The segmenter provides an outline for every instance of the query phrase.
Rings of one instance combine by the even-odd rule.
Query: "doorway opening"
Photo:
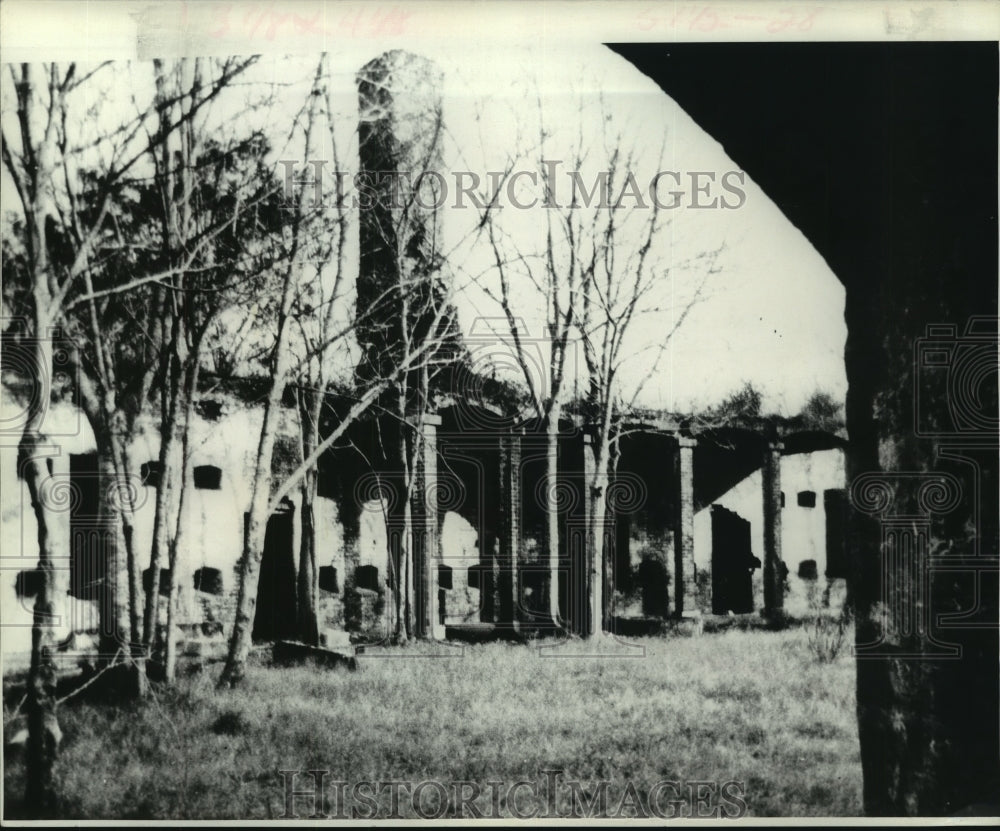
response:
[[[273,514],[268,520],[259,577],[256,607],[252,636],[254,641],[270,641],[294,638],[296,633],[296,574],[293,543],[293,512],[290,506]]]
[[[752,573],[760,564],[751,552],[750,535],[751,524],[736,513],[718,505],[711,505],[712,536],[712,614],[746,614],[754,611]]]

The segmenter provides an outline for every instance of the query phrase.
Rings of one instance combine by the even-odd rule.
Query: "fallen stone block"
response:
[[[325,668],[339,668],[343,667],[350,671],[358,669],[353,647],[349,650],[352,654],[292,641],[275,641],[273,649],[273,663],[284,666],[311,664]]]

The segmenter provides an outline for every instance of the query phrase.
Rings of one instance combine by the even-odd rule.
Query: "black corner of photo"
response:
[[[858,710],[866,815],[996,815],[1000,798],[998,696],[997,286],[998,46],[996,42],[831,42],[809,43],[613,44],[611,48],[652,79],[715,138],[813,244],[846,288],[848,482],[853,482],[851,530],[858,667]],[[880,493],[859,491],[862,480]]]

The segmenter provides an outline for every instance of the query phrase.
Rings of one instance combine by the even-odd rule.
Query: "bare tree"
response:
[[[280,270],[275,336],[269,359],[270,378],[252,481],[251,501],[240,567],[240,578],[235,622],[225,666],[219,684],[235,685],[243,677],[250,644],[251,633],[267,520],[273,510],[271,500],[271,472],[273,451],[279,425],[282,398],[293,367],[293,355],[291,347],[292,311],[298,294],[303,268],[302,256],[308,215],[310,210],[304,188],[294,193],[290,207],[288,230],[283,241],[287,249]],[[306,158],[310,158],[316,121],[320,71],[318,66],[313,92],[304,107],[303,145]]]
[[[501,191],[499,186],[482,213],[480,224],[488,240],[493,256],[497,285],[485,287],[486,293],[501,307],[506,325],[506,335],[523,377],[534,414],[546,435],[545,539],[544,554],[548,572],[546,602],[547,613],[554,628],[565,627],[560,609],[558,588],[560,567],[559,466],[558,454],[560,427],[568,384],[567,365],[573,346],[572,339],[580,307],[578,295],[586,278],[584,271],[586,263],[579,253],[575,235],[576,219],[572,212],[565,216],[554,214],[548,192],[541,209],[544,213],[544,236],[539,249],[528,249],[503,227],[502,216],[495,208]],[[547,128],[540,97],[537,101],[539,114],[537,156],[530,147],[519,155],[529,158],[539,172],[545,173]],[[541,305],[544,310],[544,337],[539,339],[524,330],[524,302]],[[547,348],[543,366],[539,366],[533,350],[540,340]],[[512,157],[500,182],[507,184],[509,191],[516,159]]]
[[[263,289],[277,255],[270,247],[271,236],[281,227],[278,182],[264,161],[270,143],[257,131],[226,135],[219,129],[207,130],[208,110],[202,106],[202,97],[215,79],[230,74],[234,58],[216,62],[184,59],[172,65],[154,61],[161,132],[171,134],[173,140],[163,141],[155,162],[163,260],[179,265],[167,283],[164,310],[166,336],[160,354],[160,472],[143,637],[147,653],[154,644],[159,616],[160,570],[165,559],[168,564],[169,582],[164,643],[164,671],[167,681],[173,680],[176,668],[178,598],[181,579],[178,554],[184,548],[185,510],[192,473],[190,435],[207,335],[221,313],[247,297],[248,292]]]
[[[38,386],[35,405],[29,413],[19,448],[19,465],[30,492],[38,527],[38,591],[34,607],[31,666],[28,684],[27,714],[29,723],[27,804],[37,805],[42,816],[52,811],[56,803],[52,769],[60,735],[55,709],[56,670],[53,656],[57,647],[56,626],[66,592],[66,573],[58,562],[64,556],[54,535],[58,505],[43,489],[49,474],[46,462],[45,413],[52,394],[53,344],[48,334],[58,322],[63,297],[83,268],[87,251],[81,252],[80,262],[71,264],[68,274],[54,262],[50,232],[60,216],[53,187],[58,159],[57,130],[72,86],[75,69],[66,70],[54,65],[39,68],[25,64],[10,69],[15,91],[19,137],[15,145],[3,130],[2,159],[13,181],[23,210],[26,266],[35,343],[27,356],[29,374]],[[88,249],[94,242],[90,233],[84,238]]]
[[[19,109],[19,142],[4,135],[3,157],[21,199],[23,223],[7,229],[22,237],[26,280],[36,317],[30,329],[42,333],[59,324],[65,337],[62,345],[75,366],[78,398],[95,433],[101,474],[101,515],[109,540],[101,605],[104,658],[121,651],[132,660],[137,693],[144,691],[144,651],[135,647],[141,639],[142,586],[134,535],[138,477],[126,452],[139,419],[150,411],[151,397],[171,330],[162,321],[171,297],[166,286],[199,259],[223,229],[218,227],[188,241],[182,256],[166,257],[162,233],[153,227],[152,182],[164,182],[150,161],[164,157],[173,135],[186,130],[190,139],[196,118],[254,59],[221,61],[219,72],[165,98],[142,100],[143,82],[133,89],[134,112],[105,110],[86,101],[103,98],[100,83],[124,84],[131,69],[103,64],[85,71],[74,65],[44,67],[45,85],[35,83],[36,68],[25,66],[11,73]],[[184,111],[178,119],[164,119],[163,113],[176,107]],[[42,286],[39,275],[49,271],[48,283]],[[47,383],[49,370],[34,376]]]
[[[350,339],[353,329],[348,311],[353,302],[353,283],[349,278],[346,259],[352,217],[347,198],[339,187],[331,194],[324,192],[323,180],[341,182],[348,172],[337,127],[340,120],[347,117],[336,110],[328,82],[330,71],[328,57],[323,55],[317,65],[313,88],[322,102],[321,111],[314,114],[316,121],[324,120],[332,156],[332,171],[307,165],[305,169],[313,174],[313,179],[302,178],[298,183],[307,195],[310,187],[319,203],[309,217],[309,229],[303,244],[309,252],[305,259],[311,278],[302,280],[292,310],[302,353],[295,370],[301,459],[311,458],[322,439],[322,423],[331,386],[344,380],[342,370],[349,360]],[[299,487],[301,502],[301,531],[297,585],[297,630],[302,641],[315,645],[319,643],[318,597],[318,532],[315,506],[318,493],[319,471],[318,459],[303,471]]]
[[[362,259],[359,281],[359,310],[373,299],[386,297],[385,315],[363,319],[357,331],[362,353],[359,375],[383,377],[395,367],[412,365],[414,354],[423,355],[410,371],[399,373],[380,406],[390,419],[390,447],[383,450],[387,459],[399,468],[402,494],[398,504],[402,516],[391,519],[400,526],[388,535],[387,563],[393,595],[393,640],[402,643],[416,635],[415,558],[417,545],[414,508],[423,443],[424,415],[433,404],[432,383],[437,373],[430,368],[441,356],[454,360],[459,343],[455,318],[448,296],[455,289],[442,246],[443,193],[439,186],[443,125],[440,71],[432,62],[412,53],[391,51],[370,62],[358,74],[360,108],[359,149],[362,171],[375,198],[361,207],[360,224]]]
[[[18,197],[19,216],[12,231],[20,238],[28,324],[27,371],[36,388],[20,447],[21,467],[35,506],[39,545],[39,584],[32,630],[32,659],[29,686],[28,802],[44,813],[50,811],[55,798],[52,770],[59,734],[54,701],[56,629],[66,591],[66,570],[57,566],[64,553],[57,535],[59,507],[45,483],[51,474],[46,459],[46,409],[52,395],[53,329],[65,323],[65,312],[71,299],[97,298],[99,291],[77,294],[94,266],[95,255],[107,231],[107,220],[119,184],[162,136],[145,130],[154,114],[152,108],[142,109],[107,132],[96,126],[101,110],[97,104],[87,109],[85,90],[102,75],[108,63],[85,70],[76,64],[33,66],[10,67],[10,86],[4,89],[5,109],[12,101],[16,114],[16,128],[2,131],[2,157]],[[108,409],[107,402],[87,412],[103,421]],[[129,287],[161,278],[163,271],[129,283]],[[95,431],[99,441],[115,433],[110,426]],[[96,175],[85,176],[84,166],[96,171]],[[114,467],[121,477],[120,456]]]
[[[617,464],[622,419],[633,409],[676,333],[702,295],[718,251],[710,251],[681,262],[672,261],[660,201],[643,197],[634,177],[641,162],[621,132],[609,138],[605,133],[607,199],[599,201],[595,209],[568,208],[561,212],[567,236],[577,248],[577,255],[583,262],[577,325],[585,363],[586,385],[583,401],[591,454],[584,483],[585,497],[588,501],[586,558],[589,610],[583,632],[588,637],[610,628],[609,599],[612,589],[607,547],[610,537],[607,511],[615,507],[609,487]],[[647,345],[636,344],[637,325],[653,320],[658,336]],[[676,275],[690,273],[687,286],[677,286]],[[666,306],[663,288],[671,281],[671,303]],[[641,372],[636,370],[639,359],[645,364]]]
[[[554,622],[560,620],[557,586],[559,543],[558,444],[565,399],[580,381],[583,385],[582,402],[591,456],[583,482],[588,516],[586,578],[589,612],[582,628],[584,635],[596,634],[608,617],[607,598],[610,580],[605,552],[609,481],[615,467],[621,419],[636,404],[672,338],[701,296],[718,252],[709,251],[673,260],[666,228],[670,224],[660,202],[637,177],[644,170],[659,170],[658,161],[629,138],[625,129],[612,131],[613,116],[600,98],[595,112],[582,97],[572,118],[576,136],[559,144],[562,152],[552,152],[554,129],[539,97],[539,141],[520,155],[531,160],[545,187],[534,206],[545,235],[534,249],[507,229],[502,214],[484,209],[480,223],[492,249],[495,281],[486,293],[500,306],[506,326],[503,335],[517,361],[535,413],[546,433],[546,557],[549,571],[548,610]],[[524,329],[523,319],[530,316],[532,304],[544,308],[544,366],[540,367],[532,354],[537,345]],[[560,166],[572,183],[571,194],[557,192],[554,185]],[[499,183],[513,185],[513,160]],[[654,319],[657,337],[642,339]],[[577,353],[583,356],[582,373],[571,363]],[[640,359],[648,368],[637,371]]]

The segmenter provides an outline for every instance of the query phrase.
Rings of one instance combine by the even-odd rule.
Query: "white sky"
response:
[[[815,249],[747,177],[745,205],[735,210],[669,210],[671,224],[657,237],[650,255],[662,282],[658,305],[675,299],[675,310],[646,314],[634,322],[629,347],[636,357],[621,374],[624,393],[646,378],[640,404],[678,410],[714,403],[748,380],[765,393],[765,408],[792,415],[816,388],[844,396],[844,290]],[[689,194],[688,171],[712,171],[717,177],[737,169],[718,142],[704,132],[650,80],[604,46],[544,42],[520,49],[482,34],[459,45],[453,40],[438,47],[424,40],[413,50],[437,62],[444,73],[443,104],[445,125],[444,172],[450,187],[456,170],[501,171],[517,148],[537,139],[539,117],[548,129],[544,155],[570,169],[579,138],[592,150],[583,171],[604,170],[600,136],[610,130],[637,154],[632,169],[643,188],[658,170],[678,171]],[[215,129],[257,123],[271,135],[278,159],[303,159],[300,144],[284,145],[319,56],[265,57],[217,109]],[[472,208],[455,208],[451,198],[443,214],[445,249],[453,252],[451,265],[462,287],[456,298],[463,329],[482,335],[502,312],[467,276],[490,263],[486,248],[465,244],[478,216]],[[357,164],[355,72],[384,49],[409,46],[400,42],[342,42],[330,53],[331,89],[342,112],[336,122],[338,141],[351,169]],[[700,277],[671,268],[700,252],[719,249],[717,272],[654,369],[655,348]],[[140,63],[108,88],[100,119],[116,120],[135,112],[130,99],[150,94],[150,67]],[[541,206],[531,210],[506,209],[501,223],[525,251],[536,248],[546,218]],[[517,312],[531,331],[541,336],[541,305],[529,283],[516,289]],[[269,109],[247,116],[245,101],[277,83],[281,101]],[[520,158],[516,170],[536,170],[538,152]],[[10,209],[13,194],[3,173],[4,209]],[[356,263],[356,222],[348,258]],[[645,222],[645,211],[634,211],[633,222]],[[716,184],[707,198],[725,195]],[[331,158],[321,146],[312,157]],[[503,353],[494,339],[487,351]]]

